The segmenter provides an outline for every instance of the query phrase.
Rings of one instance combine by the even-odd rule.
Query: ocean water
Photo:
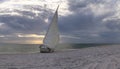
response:
[[[0,43],[0,54],[4,54],[5,52],[5,54],[14,53],[30,53],[39,52],[39,45],[37,44],[8,44],[10,43],[4,44],[6,43],[2,44],[4,43]]]
[[[7,44],[3,43],[5,44],[1,43],[0,44],[0,54],[5,54],[3,53],[7,54],[11,53],[9,54],[14,53],[34,53],[39,52],[39,44]],[[85,43],[83,44],[60,44],[55,48],[58,49],[77,49],[91,47],[101,46],[108,45],[112,45],[110,44],[94,44],[96,43],[92,44],[88,44],[90,43],[86,44]]]

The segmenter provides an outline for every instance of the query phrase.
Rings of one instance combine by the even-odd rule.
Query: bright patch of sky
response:
[[[57,0],[23,0],[25,1],[21,0],[10,0],[6,1],[1,4],[0,5],[0,10],[1,8],[0,13],[1,11],[0,15],[2,15],[9,14],[9,16],[12,11],[12,14],[10,15],[22,15],[14,10],[27,11],[32,11],[32,12],[37,14],[35,15],[38,16],[37,13],[38,13],[42,12],[38,10],[34,10],[34,8],[39,8],[41,6],[44,10],[49,9],[53,10],[51,11],[54,12],[57,6],[60,5],[59,15],[67,15],[72,13],[69,11],[68,12],[68,7],[67,0],[63,1]],[[29,8],[26,8],[26,6],[29,6]]]

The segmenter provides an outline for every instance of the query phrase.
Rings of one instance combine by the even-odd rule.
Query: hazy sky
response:
[[[51,21],[52,17],[54,14],[56,7],[57,9],[58,4],[60,4],[59,13],[59,17],[58,21],[61,38],[61,42],[78,43],[119,43],[120,41],[120,1],[118,0],[0,0],[0,44],[1,42],[8,43],[41,43],[45,33]]]

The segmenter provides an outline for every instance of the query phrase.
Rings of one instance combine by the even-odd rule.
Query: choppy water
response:
[[[6,44],[0,43],[0,54],[4,54],[5,53],[9,54],[10,53],[32,53],[39,52],[39,44]],[[77,49],[81,48],[92,47],[98,46],[109,45],[107,44],[59,44],[57,47],[57,49]],[[110,43],[110,45],[111,45],[111,44]]]

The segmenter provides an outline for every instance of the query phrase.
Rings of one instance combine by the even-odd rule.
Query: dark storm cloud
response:
[[[92,29],[90,28],[94,27],[95,23],[93,21],[94,16],[92,15],[76,14],[72,15],[67,16],[69,17],[62,17],[64,18],[60,20],[61,22],[60,21],[60,26],[61,30],[66,31],[64,32],[69,31],[75,31],[84,29],[88,30],[86,29]]]
[[[117,37],[120,37],[120,31],[119,33],[120,27],[120,20],[114,20],[110,18],[110,20],[108,20],[104,21],[104,19],[114,16],[116,12],[115,10],[116,6],[114,5],[118,2],[113,0],[114,1],[96,0],[68,0],[69,8],[70,11],[74,13],[65,17],[61,18],[60,23],[60,27],[62,31],[63,32],[64,32],[63,34],[67,35],[71,35],[73,37],[79,37],[77,38],[67,38],[66,36],[66,41],[71,42],[76,42],[80,43],[78,42],[85,43],[83,42],[92,43],[90,42],[95,43],[93,42],[102,43],[119,43],[120,39],[120,38]],[[92,10],[98,5],[102,5],[106,7],[104,8],[106,8],[103,12],[99,12],[97,9],[93,10],[97,12],[93,12]],[[107,9],[108,9],[112,10],[106,13],[104,11]],[[93,7],[93,8],[88,7],[91,5],[96,5],[94,6]],[[98,6],[99,9],[103,10],[103,9]],[[99,14],[99,13],[102,15],[96,15],[94,14]]]
[[[30,19],[25,17],[15,16],[6,16],[8,17],[4,16],[1,16],[0,18],[0,22],[6,23],[5,24],[9,27],[11,28],[8,28],[12,30],[11,31],[18,32],[16,31],[20,32],[24,32],[24,34],[27,30],[27,32],[31,31],[31,32],[37,28],[39,28],[39,30],[42,30],[43,26],[44,28],[43,21],[39,19],[40,20],[36,19],[38,20]],[[42,26],[40,27],[35,27],[37,26]],[[13,33],[14,32],[12,32],[12,33]]]
[[[120,31],[120,20],[109,20],[106,22],[106,26],[111,30],[114,31]]]
[[[73,11],[77,11],[77,9],[86,7],[87,5],[87,3],[83,1],[70,0],[69,1],[69,7],[70,5],[69,10]]]

